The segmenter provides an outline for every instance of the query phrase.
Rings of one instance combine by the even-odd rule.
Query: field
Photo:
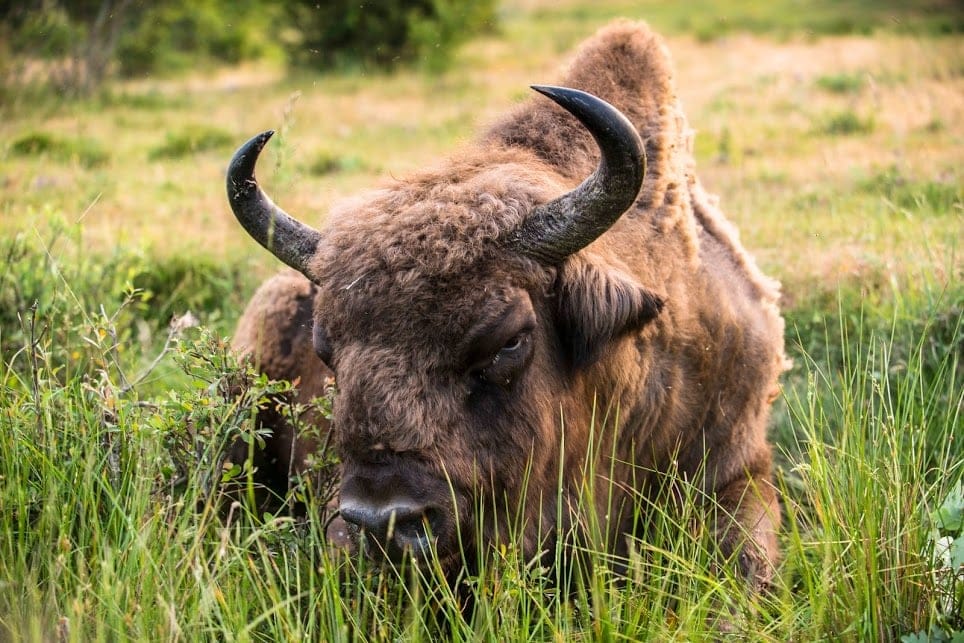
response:
[[[960,8],[955,2],[901,3],[755,3],[657,3],[621,0],[506,0],[498,30],[466,43],[447,72],[293,74],[267,62],[173,77],[117,82],[91,98],[68,101],[29,91],[0,107],[0,401],[0,640],[640,640],[964,640],[964,52]],[[783,282],[788,351],[794,361],[772,421],[784,518],[783,557],[772,592],[749,597],[725,570],[715,571],[698,515],[664,515],[618,580],[600,559],[591,578],[563,592],[552,571],[531,566],[509,547],[496,551],[482,574],[463,583],[477,606],[468,614],[430,569],[370,570],[327,553],[319,522],[259,514],[243,502],[219,512],[218,482],[246,476],[221,467],[224,440],[252,433],[251,413],[261,396],[287,386],[259,379],[235,364],[225,343],[249,295],[279,264],[246,236],[226,205],[223,174],[233,148],[260,130],[280,130],[259,168],[259,178],[279,204],[309,222],[320,223],[334,201],[457,153],[476,131],[529,93],[528,85],[555,81],[578,42],[616,16],[647,20],[665,34],[676,64],[678,91],[696,135],[697,171],[765,272]],[[324,496],[307,483],[295,490],[320,513]]]

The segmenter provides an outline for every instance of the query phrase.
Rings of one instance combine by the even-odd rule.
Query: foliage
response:
[[[832,93],[848,95],[851,94],[858,94],[868,82],[864,74],[852,73],[838,73],[820,76],[816,79],[815,83],[817,87]]]
[[[496,19],[495,0],[394,0],[390,2],[361,3],[342,0],[324,3],[292,0],[277,4],[263,0],[170,0],[146,4],[129,0],[86,0],[82,2],[38,0],[25,4],[0,6],[0,15],[5,18],[0,34],[8,42],[6,55],[0,45],[0,72],[7,76],[7,83],[24,84],[43,78],[52,79],[58,90],[86,94],[99,87],[112,71],[127,77],[188,70],[206,62],[229,63],[280,55],[284,40],[291,63],[314,67],[372,64],[384,68],[416,61],[432,71],[445,67],[454,47],[479,30],[491,29]],[[45,74],[35,74],[36,65],[24,64],[35,58],[44,61]]]
[[[933,557],[931,571],[938,593],[935,618],[929,630],[921,630],[901,637],[902,643],[958,643],[964,639],[964,479],[959,479],[956,485],[950,489],[940,506],[931,513]]]
[[[875,122],[872,116],[863,117],[850,109],[823,115],[818,119],[814,126],[814,132],[826,136],[833,136],[862,135],[870,133],[874,130]]]
[[[234,2],[219,0],[167,0],[155,3],[135,2],[131,0],[84,0],[79,2],[59,0],[36,0],[28,3],[0,5],[0,13],[5,19],[0,35],[7,39],[10,54],[27,63],[20,68],[9,58],[3,71],[8,83],[27,84],[47,77],[59,91],[81,94],[90,94],[113,72],[129,75],[185,70],[203,61],[236,62],[265,55],[271,51],[270,37],[274,4],[257,0]],[[32,59],[41,59],[44,72],[38,77]]]
[[[110,255],[89,255],[77,252],[74,244],[80,229],[55,220],[54,227],[44,245],[28,242],[26,235],[17,235],[0,243],[0,254],[5,261],[0,277],[0,350],[5,359],[42,339],[47,347],[44,353],[51,376],[64,383],[79,377],[104,361],[99,344],[109,336],[113,363],[119,370],[119,376],[129,380],[126,373],[144,366],[141,361],[152,348],[157,348],[172,318],[191,311],[216,327],[225,328],[244,305],[237,288],[247,282],[240,266],[226,266],[201,259],[183,257],[161,261],[140,252],[118,248]]]
[[[137,76],[150,73],[167,73],[196,68],[200,61],[214,61],[224,63],[237,63],[273,53],[272,29],[275,25],[275,4],[261,0],[168,0],[146,5],[142,14],[126,30],[117,50],[117,61],[120,73],[125,76]]]
[[[291,0],[285,4],[292,24],[300,26],[301,36],[288,46],[292,60],[297,64],[318,68],[342,67],[348,65],[371,65],[388,68],[416,61],[434,70],[444,67],[453,47],[473,33],[492,28],[495,20],[495,0],[390,0],[378,2],[359,2],[352,0],[335,0],[321,4],[310,0]]]
[[[130,0],[81,0],[74,2],[58,2],[54,0],[40,0],[33,2],[1,5],[0,13],[5,19],[0,35],[9,37],[12,51],[31,57],[39,57],[46,61],[45,74],[59,91],[84,94],[99,86],[106,76],[113,61],[118,42],[128,21],[139,15],[139,6]],[[30,80],[28,71],[19,81]]]
[[[10,145],[10,151],[14,154],[20,156],[42,156],[60,162],[76,162],[86,168],[91,168],[105,164],[109,159],[109,154],[96,140],[87,138],[71,138],[61,137],[45,132],[38,131],[25,134],[13,140]]]

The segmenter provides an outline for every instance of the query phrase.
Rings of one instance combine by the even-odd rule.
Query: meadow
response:
[[[0,640],[543,640],[964,641],[964,53],[960,9],[952,2],[903,3],[735,2],[658,3],[621,0],[506,0],[497,30],[466,43],[446,71],[291,73],[270,61],[113,83],[89,98],[69,100],[27,89],[0,105],[0,598]],[[697,171],[765,272],[783,282],[787,350],[794,362],[772,420],[784,521],[780,536],[784,554],[772,592],[748,597],[726,569],[716,569],[699,514],[658,516],[651,539],[638,543],[626,576],[618,579],[588,542],[593,572],[577,584],[522,559],[510,546],[490,553],[484,570],[453,594],[432,568],[378,569],[331,554],[324,545],[324,524],[223,501],[223,482],[245,483],[246,470],[224,466],[223,445],[233,438],[258,439],[252,413],[266,395],[287,390],[237,365],[226,340],[253,289],[280,266],[241,230],[226,204],[223,174],[234,147],[264,128],[280,131],[259,167],[259,178],[276,200],[308,222],[321,223],[332,202],[452,155],[482,127],[529,94],[529,84],[554,82],[577,43],[616,16],[647,20],[664,34],[676,64],[678,92],[696,135]],[[321,517],[328,491],[305,480],[291,492]],[[466,592],[476,609],[459,611]]]

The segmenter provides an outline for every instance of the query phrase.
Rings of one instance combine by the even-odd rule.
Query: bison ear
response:
[[[611,343],[641,328],[656,317],[662,308],[664,300],[637,283],[631,276],[619,269],[578,254],[570,256],[559,270],[556,287],[558,324],[560,339],[570,356],[570,364],[576,369],[588,366],[598,360]]]

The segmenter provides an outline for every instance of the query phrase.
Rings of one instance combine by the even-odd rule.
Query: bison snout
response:
[[[373,504],[359,499],[343,498],[340,507],[340,515],[344,520],[357,526],[365,535],[369,544],[382,549],[387,556],[395,561],[407,551],[416,555],[425,556],[430,552],[435,541],[441,513],[439,509],[405,500],[398,500],[384,504]]]

